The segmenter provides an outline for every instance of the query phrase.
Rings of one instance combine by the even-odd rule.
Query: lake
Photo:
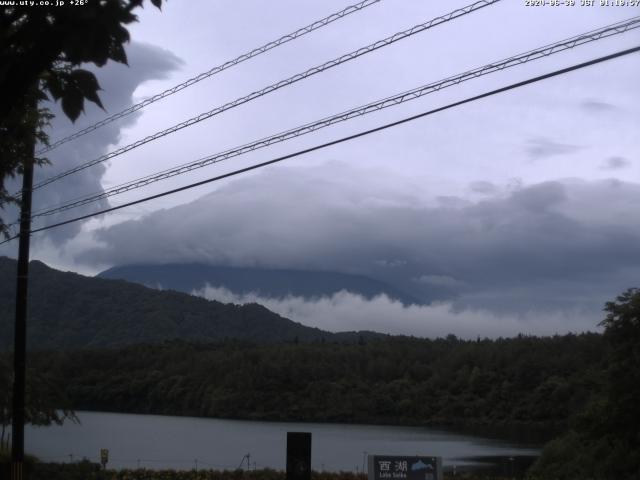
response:
[[[100,448],[109,448],[109,468],[142,467],[152,469],[170,468],[179,469],[234,469],[248,464],[245,455],[250,454],[251,467],[285,469],[286,431],[303,431],[312,433],[312,469],[320,471],[362,471],[365,454],[393,454],[442,456],[445,467],[468,467],[486,459],[533,456],[539,453],[537,446],[425,428],[342,424],[292,423],[243,421],[200,418],[89,412],[77,412],[81,424],[66,423],[62,426],[40,427],[29,426],[25,432],[26,451],[46,461],[62,462],[79,460],[83,457],[98,463]]]

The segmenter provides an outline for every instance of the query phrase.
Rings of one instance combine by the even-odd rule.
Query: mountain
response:
[[[255,293],[266,298],[282,298],[289,295],[310,298],[330,296],[342,290],[346,290],[369,299],[382,294],[406,304],[419,304],[418,300],[388,284],[365,276],[334,272],[240,267],[227,267],[198,264],[167,264],[163,265],[127,265],[114,267],[98,274],[99,278],[122,279],[155,288],[170,289],[187,293],[202,289],[207,285],[214,287],[223,287],[235,294]]]
[[[140,343],[161,343],[167,340],[177,339],[201,342],[214,342],[229,339],[263,343],[287,341],[355,341],[361,336],[369,337],[380,335],[369,332],[332,333],[309,327],[282,317],[257,304],[240,306],[212,301],[175,291],[160,291],[124,281],[82,276],[74,273],[55,270],[38,261],[31,261],[30,268],[28,335],[29,347],[33,349],[56,348],[116,346]],[[0,349],[7,350],[13,343],[16,261],[0,256]]]

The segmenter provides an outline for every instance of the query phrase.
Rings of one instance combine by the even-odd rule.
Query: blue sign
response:
[[[442,464],[441,457],[417,456],[370,455],[368,459],[368,480],[442,480]]]

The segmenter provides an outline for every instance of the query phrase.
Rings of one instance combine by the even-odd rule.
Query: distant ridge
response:
[[[325,296],[330,296],[343,290],[360,295],[368,299],[384,294],[394,300],[407,304],[417,304],[422,302],[386,283],[365,276],[334,272],[301,270],[213,266],[201,264],[165,264],[163,265],[124,265],[111,268],[98,274],[100,278],[122,279],[154,288],[170,289],[187,293],[202,289],[207,285],[218,288],[222,287],[236,294],[254,293],[267,298],[282,298],[290,295],[309,299]]]
[[[38,260],[30,263],[30,278],[28,320],[28,342],[31,349],[48,349],[88,347],[109,347],[143,343],[154,344],[176,339],[200,342],[214,342],[232,339],[257,343],[270,343],[288,341],[356,341],[361,337],[383,336],[372,332],[355,332],[333,333],[306,326],[282,317],[257,304],[240,306],[212,301],[175,291],[161,291],[120,280],[87,277],[73,273],[54,270]],[[5,257],[0,258],[0,349],[6,350],[13,344],[16,261]]]

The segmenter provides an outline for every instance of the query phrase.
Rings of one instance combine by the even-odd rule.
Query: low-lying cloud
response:
[[[267,298],[254,293],[238,295],[224,288],[207,286],[201,290],[193,291],[194,295],[221,302],[239,304],[258,303],[282,316],[309,326],[333,332],[371,330],[384,333],[434,338],[443,337],[451,333],[462,338],[513,336],[518,334],[551,335],[595,329],[597,318],[585,318],[585,313],[577,310],[562,311],[551,314],[531,311],[520,314],[499,315],[483,309],[458,309],[450,302],[440,302],[429,305],[417,305],[405,306],[383,294],[370,300],[345,290],[329,296],[311,299],[295,296],[280,298]],[[592,322],[589,329],[585,320]]]

